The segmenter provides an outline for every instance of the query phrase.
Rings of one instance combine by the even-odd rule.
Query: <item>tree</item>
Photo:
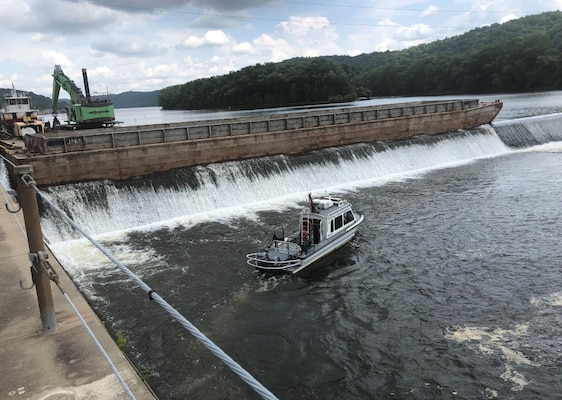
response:
[[[398,96],[530,91],[535,90],[556,90],[562,86],[562,12],[556,11],[471,30],[465,34],[397,51],[378,52],[355,56],[327,56],[312,58],[296,58],[277,63],[256,64],[222,76],[196,80],[188,83],[163,89],[160,94],[160,103],[163,108],[254,108],[345,101],[368,96]]]

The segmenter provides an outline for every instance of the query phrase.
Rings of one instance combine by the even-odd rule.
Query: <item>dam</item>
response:
[[[30,135],[21,140],[17,138],[0,141],[0,153],[9,163],[8,169],[11,181],[15,166],[30,166],[37,186],[51,186],[77,182],[107,179],[117,181],[158,173],[185,167],[283,154],[294,155],[325,148],[381,141],[395,141],[422,135],[435,135],[471,128],[490,123],[500,111],[503,105],[501,101],[481,102],[477,99],[425,101],[363,107],[348,107],[294,112],[264,116],[206,120],[177,123],[67,131],[53,131],[40,135]]]

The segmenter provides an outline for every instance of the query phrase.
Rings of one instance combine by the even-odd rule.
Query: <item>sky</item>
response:
[[[540,13],[562,9],[562,0],[338,0],[89,0],[0,0],[0,88],[16,88],[50,97],[52,90],[52,73],[55,65],[60,65],[67,76],[83,89],[82,68],[86,68],[91,94],[118,93],[129,91],[151,91],[201,78],[226,74],[257,63],[277,62],[295,57],[311,57],[323,55],[348,55],[397,50],[462,34],[472,29]],[[60,98],[69,98],[62,91]]]

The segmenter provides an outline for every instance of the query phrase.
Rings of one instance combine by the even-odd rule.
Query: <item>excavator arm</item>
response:
[[[80,88],[69,78],[65,75],[60,65],[55,65],[53,75],[53,80],[52,103],[53,114],[57,113],[58,104],[58,100],[61,88],[67,92],[70,95],[72,104],[81,104],[85,102],[85,98]]]
[[[52,100],[52,112],[55,116],[58,112],[58,101],[60,90],[60,85],[55,78],[54,80],[53,78]]]

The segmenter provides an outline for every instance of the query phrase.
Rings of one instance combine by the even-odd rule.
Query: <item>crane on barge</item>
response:
[[[116,124],[113,103],[107,99],[91,99],[86,69],[82,68],[83,81],[86,95],[84,95],[81,89],[69,78],[64,73],[60,65],[55,65],[53,75],[52,105],[53,117],[53,128],[76,129],[85,129],[105,127],[109,127]],[[71,96],[71,105],[66,107],[66,111],[68,116],[68,125],[62,125],[58,119],[58,100],[61,87]]]

